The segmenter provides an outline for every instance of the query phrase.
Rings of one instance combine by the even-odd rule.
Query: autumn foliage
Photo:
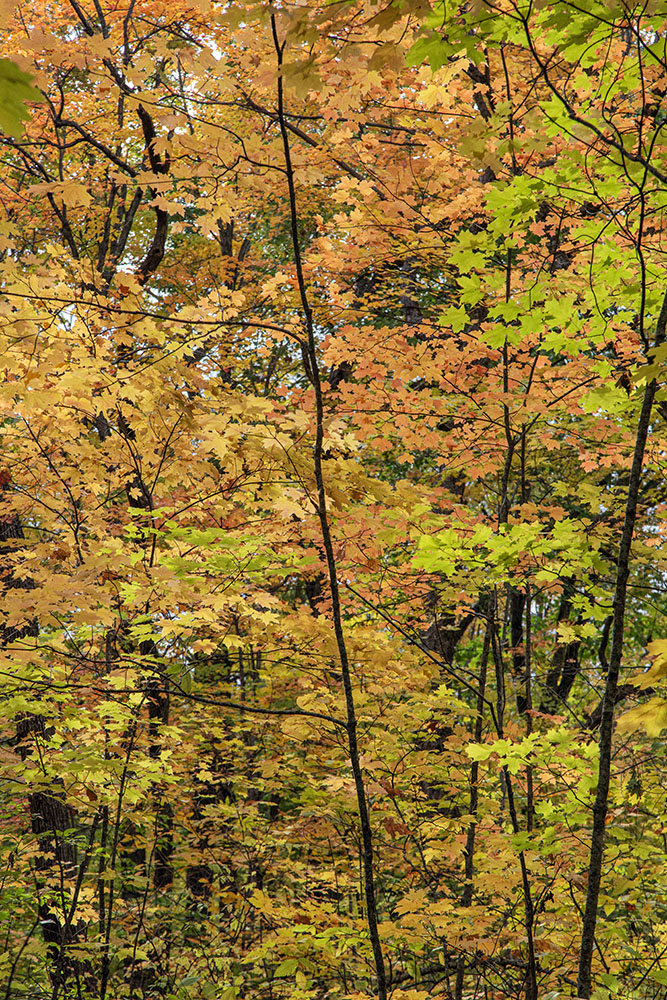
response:
[[[665,248],[667,18],[659,3],[376,0],[283,3],[276,0],[21,0],[7,21],[2,53],[31,103],[23,132],[16,104],[0,122],[0,526],[2,757],[0,856],[0,981],[6,1000],[361,1000],[621,998],[659,1000],[667,983],[665,752],[667,658],[664,471],[667,446]]]

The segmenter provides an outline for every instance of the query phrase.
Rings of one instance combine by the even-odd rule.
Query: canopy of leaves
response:
[[[667,398],[664,380],[667,19],[660,3],[429,3],[419,0],[276,3],[269,0],[37,0],[18,4],[6,26],[0,70],[0,607],[1,744],[0,979],[7,1000],[274,1000],[550,998],[575,994],[589,881],[604,692],[622,718],[614,735],[591,995],[658,1000],[667,982],[667,920],[664,783]],[[648,385],[654,395],[634,508],[631,478]],[[620,539],[634,509],[626,604],[619,600]],[[609,688],[613,646],[623,636],[620,684]]]

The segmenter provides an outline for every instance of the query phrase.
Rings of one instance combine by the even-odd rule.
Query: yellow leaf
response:
[[[633,732],[643,727],[648,735],[654,737],[659,736],[663,729],[667,728],[667,700],[655,697],[644,704],[636,707],[623,714],[618,721],[618,729],[621,733]]]

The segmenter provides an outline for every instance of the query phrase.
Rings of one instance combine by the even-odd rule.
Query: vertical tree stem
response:
[[[636,519],[640,483],[653,404],[658,385],[654,377],[646,386],[636,434],[634,451],[628,487],[623,528],[618,553],[612,611],[612,638],[603,699],[599,738],[599,772],[593,815],[588,872],[588,884],[583,921],[577,984],[578,996],[587,1000],[591,992],[591,967],[594,948],[604,848],[604,840],[610,782],[614,713],[623,647],[631,547]],[[656,326],[654,349],[664,343],[667,326],[667,295],[666,291]]]
[[[471,907],[473,896],[474,859],[477,822],[479,762],[474,760],[471,767],[469,809],[472,820],[467,830],[464,857],[464,884],[461,901],[462,906]],[[488,618],[480,661],[479,690],[477,701],[477,712],[474,728],[474,739],[477,744],[481,742],[483,731],[483,715],[488,663],[493,625]],[[457,961],[455,991],[455,1000],[462,1000],[465,974],[465,955],[461,954]]]
[[[525,669],[526,733],[529,736],[532,732],[532,717],[531,713],[533,708],[532,697],[532,596],[530,584],[526,585],[525,632],[525,657],[524,661]],[[532,833],[534,820],[534,794],[533,771],[531,764],[527,764],[526,771],[526,830]]]
[[[618,553],[612,615],[612,639],[604,691],[599,736],[599,773],[593,815],[588,871],[588,884],[582,930],[577,986],[578,996],[587,1000],[591,992],[591,967],[594,948],[604,848],[604,838],[609,794],[615,701],[622,657],[631,545],[635,526],[639,488],[648,431],[657,382],[653,379],[646,387],[638,424],[627,496],[623,529]],[[667,296],[661,315],[666,312]]]
[[[305,282],[298,229],[298,215],[294,175],[288,131],[284,114],[282,69],[285,42],[280,43],[274,13],[271,22],[278,64],[278,117],[283,145],[290,209],[291,233],[295,267],[307,337],[304,353],[307,359],[306,369],[314,390],[316,410],[316,423],[314,453],[314,466],[317,494],[317,512],[326,560],[331,599],[334,631],[341,670],[346,708],[348,752],[355,787],[360,825],[367,924],[374,958],[378,1000],[386,1000],[387,992],[385,964],[379,934],[371,823],[359,755],[357,732],[357,724],[350,665],[344,634],[336,562],[327,509],[323,470],[324,407],[312,312]]]
[[[531,890],[530,877],[524,851],[520,850],[518,856],[522,883],[524,907],[524,923],[528,952],[528,961],[526,969],[525,990],[525,1000],[537,1000],[537,967],[534,940],[534,907]],[[504,723],[503,719],[504,705],[504,678],[504,667],[499,639],[496,633],[496,622],[494,616],[491,620],[493,630],[491,638],[491,647],[494,659],[498,692],[498,700],[496,732],[500,739],[504,734]],[[513,788],[512,777],[507,765],[502,767],[502,774],[512,829],[515,835],[520,832],[520,828]]]

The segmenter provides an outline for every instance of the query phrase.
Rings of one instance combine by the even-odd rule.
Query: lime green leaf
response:
[[[24,131],[23,121],[28,115],[25,102],[38,102],[43,100],[41,93],[31,83],[32,77],[23,71],[11,60],[4,58],[0,58],[0,130],[6,134],[18,139]]]

